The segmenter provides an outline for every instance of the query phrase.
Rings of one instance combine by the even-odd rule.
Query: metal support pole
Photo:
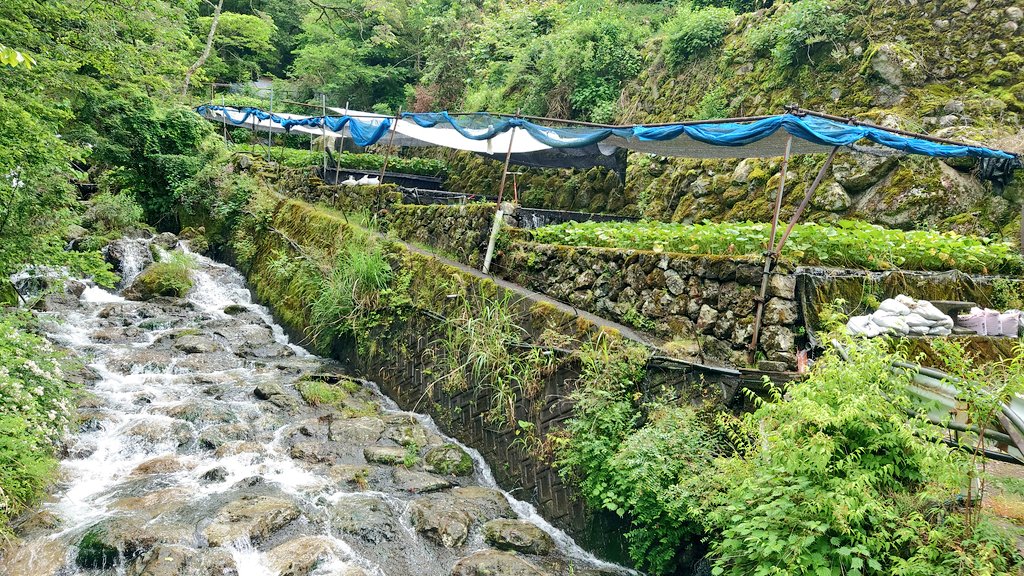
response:
[[[784,192],[793,136],[790,135],[787,139],[781,170],[781,176],[774,210],[770,240],[769,244],[765,253],[765,260],[760,291],[757,300],[753,332],[748,350],[748,362],[753,363],[757,351],[766,299],[769,278],[777,256],[774,249],[782,201],[782,197]]]
[[[828,169],[831,165],[840,146],[836,146],[831,150],[826,159],[797,209],[792,216],[786,229],[780,238],[773,251],[776,255],[780,255],[783,247],[789,236],[805,210],[817,189],[823,180]]]
[[[383,183],[385,174],[389,163],[392,147],[392,146],[397,128],[398,122],[401,117],[402,110],[400,109],[394,120],[390,134],[384,161],[382,167],[379,178],[381,184]]]
[[[499,207],[502,201],[509,168],[515,132],[516,127],[512,127],[509,133],[509,140],[508,147],[504,163],[497,199]]]

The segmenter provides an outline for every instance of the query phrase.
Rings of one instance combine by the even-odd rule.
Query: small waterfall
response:
[[[141,238],[123,238],[113,242],[104,249],[104,257],[114,266],[115,270],[122,278],[117,287],[121,289],[130,286],[135,279],[153,260],[152,254],[150,250],[151,240]]]

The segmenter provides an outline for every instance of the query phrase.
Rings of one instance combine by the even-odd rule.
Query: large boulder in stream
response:
[[[411,521],[415,529],[439,545],[449,548],[460,546],[465,542],[472,527],[496,518],[513,518],[515,515],[503,494],[497,490],[480,487],[463,487],[444,492],[431,494],[413,501],[409,508]]]
[[[484,540],[490,545],[502,550],[509,550],[536,555],[548,555],[554,548],[554,542],[551,536],[534,524],[527,521],[514,519],[498,519],[487,522],[483,527]]]
[[[452,569],[451,576],[549,576],[550,573],[534,565],[522,558],[512,553],[493,550],[482,550],[460,560]]]
[[[321,536],[303,536],[286,542],[272,549],[267,555],[268,561],[274,573],[283,576],[306,576],[321,563],[334,555],[332,543],[328,538]]]
[[[245,495],[221,508],[213,519],[212,523],[202,531],[210,546],[223,546],[247,537],[254,542],[259,542],[282,528],[300,516],[300,511],[293,502],[278,497]]]

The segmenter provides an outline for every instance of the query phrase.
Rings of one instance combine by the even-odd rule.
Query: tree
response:
[[[199,58],[190,66],[186,72],[182,93],[183,96],[187,95],[191,80],[196,71],[201,68],[209,57],[212,49],[217,28],[220,18],[221,11],[223,6],[223,0],[219,0],[211,20],[205,46],[203,51]]]

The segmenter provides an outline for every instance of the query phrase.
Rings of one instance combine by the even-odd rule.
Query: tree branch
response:
[[[186,72],[182,95],[186,96],[189,89],[192,77],[198,69],[204,65],[211,52],[223,4],[223,0],[219,0],[212,17],[211,26],[207,38],[204,50],[200,57],[189,68]]]

